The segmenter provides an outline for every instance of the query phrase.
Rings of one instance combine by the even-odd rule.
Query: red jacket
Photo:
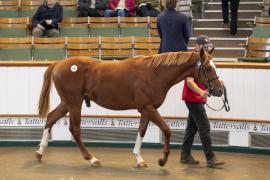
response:
[[[125,6],[127,10],[128,10],[132,17],[134,15],[135,7],[135,5],[134,0],[125,0]],[[116,9],[118,5],[120,0],[109,0],[109,6],[111,10],[116,10]]]
[[[192,90],[187,86],[187,83],[185,79],[184,84],[184,85],[182,93],[182,100],[186,101],[187,102],[205,103],[207,100],[208,99],[201,96]],[[198,82],[197,83],[194,79],[194,81],[197,85],[197,86],[203,90],[206,90],[205,86],[202,84]]]

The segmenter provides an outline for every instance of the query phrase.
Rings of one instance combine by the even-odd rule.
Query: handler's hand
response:
[[[209,92],[207,91],[202,90],[200,94],[202,97],[207,98],[207,97],[209,94]]]

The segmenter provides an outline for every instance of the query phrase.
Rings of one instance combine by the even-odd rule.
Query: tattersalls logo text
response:
[[[230,130],[243,130],[247,131],[250,130],[249,124],[245,122],[241,123],[231,122],[219,122],[216,121],[211,123],[212,124],[212,128],[215,129]]]
[[[1,118],[0,121],[0,125],[13,125],[15,122],[15,120],[10,117],[6,118]]]

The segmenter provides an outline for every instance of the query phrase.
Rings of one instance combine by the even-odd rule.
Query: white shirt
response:
[[[118,5],[116,9],[125,9],[125,0],[120,0]]]

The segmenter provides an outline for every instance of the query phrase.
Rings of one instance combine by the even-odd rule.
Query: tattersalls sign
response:
[[[222,121],[224,122],[218,121],[211,121],[210,124],[211,124],[211,128],[214,130],[222,130],[233,131],[231,130],[238,131],[249,131],[251,127],[250,128],[250,123],[244,122],[226,122]]]
[[[83,128],[125,128],[138,129],[140,121],[139,118],[108,118],[86,117],[82,117],[81,126]],[[270,122],[268,123],[248,122],[230,121],[210,120],[210,125],[212,130],[219,131],[234,131],[249,132],[270,133]],[[0,128],[3,127],[45,127],[46,120],[35,117],[0,117]],[[166,123],[168,124],[171,129],[177,129],[182,130],[186,128],[186,120],[182,119],[165,119]],[[65,117],[56,122],[55,126],[65,127],[69,127],[69,117]],[[150,122],[149,127],[155,128],[154,124]]]

